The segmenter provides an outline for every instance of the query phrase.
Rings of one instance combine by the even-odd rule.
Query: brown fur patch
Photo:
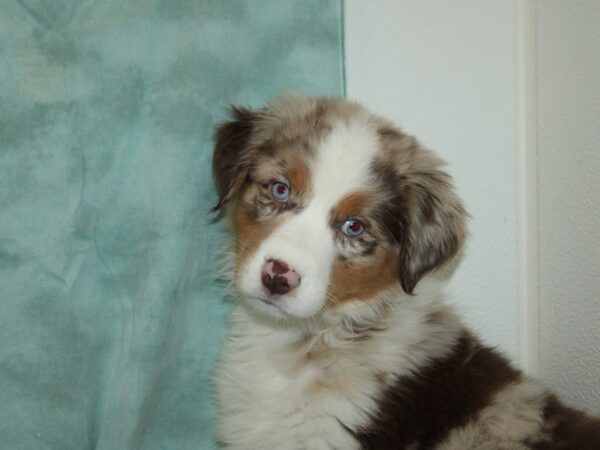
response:
[[[304,193],[310,191],[310,172],[307,164],[299,155],[290,154],[286,159],[287,179],[295,192]]]
[[[430,449],[443,440],[451,430],[461,427],[476,417],[481,410],[490,404],[496,393],[504,387],[520,378],[520,374],[501,356],[493,350],[478,343],[472,336],[466,332],[455,344],[453,352],[447,357],[437,360],[413,375],[401,377],[385,391],[376,416],[370,426],[355,435],[364,449],[399,449],[417,441],[420,449]]]
[[[310,191],[311,182],[309,165],[307,159],[304,155],[299,154],[283,149],[272,150],[274,154],[258,154],[253,163],[250,173],[252,179],[259,183],[268,183],[276,180],[289,182],[294,191],[302,193]]]
[[[327,307],[333,307],[338,303],[355,299],[368,300],[397,284],[398,253],[387,247],[379,246],[367,262],[337,261],[333,264],[328,291],[328,298]]]
[[[254,252],[260,243],[270,235],[276,225],[272,222],[266,223],[258,221],[252,210],[242,203],[239,203],[233,207],[233,224],[235,240],[236,265],[235,263],[236,276],[239,273],[248,257]]]
[[[596,450],[600,449],[600,419],[590,417],[582,412],[566,407],[552,394],[548,399],[544,412],[544,424],[538,439],[530,443],[531,448],[537,450],[554,450],[558,449],[567,450]]]
[[[365,212],[373,198],[373,194],[369,192],[356,192],[358,193],[349,194],[340,201],[332,211],[332,223],[337,224],[349,218],[358,216]]]
[[[213,173],[219,197],[215,210],[221,208],[241,187],[248,172],[252,152],[248,145],[251,136],[253,132],[255,114],[251,111],[243,108],[231,108],[230,113],[232,120],[221,125],[217,129],[214,137],[215,145],[212,164]]]

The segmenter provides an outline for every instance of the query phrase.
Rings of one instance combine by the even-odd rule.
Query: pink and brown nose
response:
[[[301,277],[295,270],[289,268],[289,267],[285,262],[278,260],[268,260],[263,267],[261,278],[263,284],[271,294],[284,294],[295,288],[299,285]]]

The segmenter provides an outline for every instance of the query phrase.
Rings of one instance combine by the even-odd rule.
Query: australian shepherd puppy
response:
[[[215,209],[222,209],[230,222],[234,304],[215,377],[218,411],[218,438],[226,447],[243,450],[358,449],[492,449],[600,449],[600,422],[563,405],[538,382],[523,375],[494,350],[481,344],[443,302],[435,280],[443,267],[454,261],[464,241],[466,213],[439,158],[386,120],[347,100],[287,95],[258,110],[232,108],[230,121],[221,125],[216,132],[213,168],[220,201]]]

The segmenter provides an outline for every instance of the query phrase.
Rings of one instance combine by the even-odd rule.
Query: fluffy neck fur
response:
[[[443,304],[433,285],[411,297],[394,290],[379,298],[366,302],[358,302],[322,312],[317,318],[301,321],[272,321],[250,307],[246,301],[237,302],[230,315],[229,330],[223,345],[221,361],[216,376],[218,386],[218,402],[222,405],[219,435],[233,448],[287,448],[296,439],[305,444],[297,448],[313,448],[306,445],[306,436],[314,435],[314,428],[323,426],[323,419],[338,421],[322,429],[321,438],[334,448],[357,449],[357,441],[346,431],[365,427],[377,412],[379,401],[385,390],[400,378],[416,372],[436,358],[442,358],[452,351],[452,343],[458,340],[463,328],[452,312]],[[258,417],[265,426],[265,430],[255,428]],[[301,425],[295,422],[297,413],[304,417]],[[288,422],[295,424],[287,430],[283,424]]]
[[[367,359],[381,357],[380,368],[388,371],[391,378],[410,372],[427,363],[431,358],[443,356],[452,349],[451,343],[456,340],[464,329],[462,325],[451,309],[442,302],[439,284],[430,280],[424,282],[414,295],[407,295],[399,288],[392,289],[375,299],[345,303],[335,308],[323,310],[316,316],[305,320],[291,319],[277,320],[267,316],[261,311],[254,308],[237,293],[238,304],[232,316],[232,321],[249,333],[263,333],[273,337],[269,347],[273,352],[281,353],[282,360],[308,361],[315,362],[315,355],[328,355],[332,360],[343,359],[346,354],[358,360],[357,355],[364,352]]]

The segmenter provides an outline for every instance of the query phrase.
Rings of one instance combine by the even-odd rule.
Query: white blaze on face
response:
[[[367,186],[370,165],[380,146],[376,132],[364,117],[354,117],[350,124],[338,122],[315,150],[315,158],[310,167],[312,195],[300,213],[289,218],[278,226],[257,248],[256,252],[250,257],[239,275],[238,286],[259,305],[270,296],[261,281],[262,266],[270,259],[283,261],[301,276],[300,285],[286,294],[270,298],[272,305],[264,305],[260,308],[277,316],[281,314],[301,318],[305,318],[316,314],[324,305],[332,265],[336,256],[336,231],[330,227],[331,211],[342,198]]]

